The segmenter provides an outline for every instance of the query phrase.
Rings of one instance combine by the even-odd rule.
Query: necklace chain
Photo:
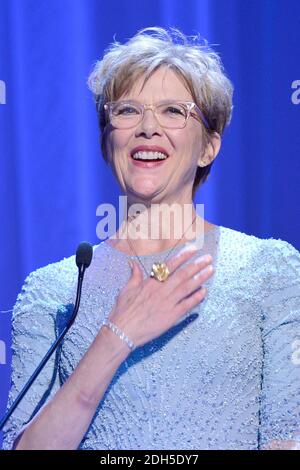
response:
[[[182,239],[186,233],[190,228],[193,224],[196,219],[196,214],[191,224],[185,231],[181,237],[171,249],[169,249],[167,255],[164,260],[164,262],[166,261],[169,256],[173,251]],[[138,255],[135,250],[133,246],[130,241],[129,237],[127,237],[127,241],[131,250],[138,259],[145,272],[147,277],[149,276],[149,275],[143,263]]]

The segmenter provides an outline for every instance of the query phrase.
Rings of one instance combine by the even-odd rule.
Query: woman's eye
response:
[[[182,109],[176,107],[170,106],[167,108],[167,112],[170,112],[172,114],[184,114]]]
[[[116,111],[117,116],[118,115],[129,114],[137,114],[138,112],[138,110],[136,108],[127,106],[127,107],[118,108]]]

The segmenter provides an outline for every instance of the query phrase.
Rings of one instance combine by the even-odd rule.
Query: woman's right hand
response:
[[[119,327],[133,342],[136,348],[160,336],[174,325],[192,308],[204,299],[208,290],[201,285],[210,278],[214,272],[212,265],[212,258],[209,254],[198,258],[185,266],[181,266],[196,254],[195,250],[185,248],[166,263],[170,272],[168,279],[162,282],[150,277],[144,280],[142,271],[137,262],[131,260],[132,266],[131,276],[119,294],[116,302],[108,318],[113,323]]]

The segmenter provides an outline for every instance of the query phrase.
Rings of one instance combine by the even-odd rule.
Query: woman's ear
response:
[[[219,152],[221,145],[221,137],[217,132],[213,132],[215,133],[209,135],[206,139],[206,143],[204,151],[200,157],[199,158],[198,162],[198,166],[203,167],[205,167],[209,165],[215,159]]]

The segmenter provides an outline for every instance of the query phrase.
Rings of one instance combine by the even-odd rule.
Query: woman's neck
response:
[[[160,204],[155,207],[151,207],[139,214],[132,213],[129,208],[127,219],[123,221],[117,232],[106,241],[112,246],[117,249],[130,255],[149,255],[165,251],[181,245],[196,238],[214,228],[214,225],[207,222],[196,213],[194,206],[181,207],[179,204],[175,206],[169,206],[166,204]]]

